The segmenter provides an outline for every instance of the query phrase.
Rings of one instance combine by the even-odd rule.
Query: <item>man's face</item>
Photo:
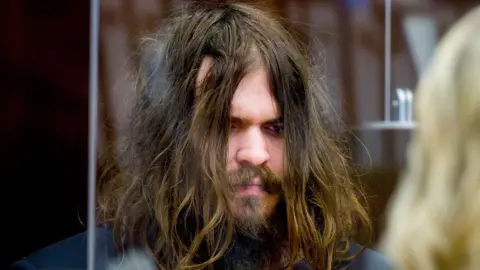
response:
[[[235,191],[231,206],[238,219],[252,225],[261,224],[272,214],[279,200],[279,189],[269,189],[265,185],[276,181],[272,178],[282,179],[284,166],[284,150],[283,125],[280,121],[277,105],[270,88],[267,72],[261,67],[253,70],[244,77],[239,84],[232,99],[230,115],[231,123],[231,131],[228,143],[227,168],[233,175],[231,179]],[[258,168],[263,174],[247,168]]]
[[[231,105],[230,117],[231,121],[230,132],[228,143],[227,169],[231,176],[229,180],[232,185],[234,191],[230,206],[237,219],[242,223],[252,225],[263,225],[274,211],[280,199],[279,183],[283,176],[285,152],[283,133],[283,123],[281,123],[277,105],[270,88],[268,74],[260,64],[258,68],[254,69],[241,80],[234,94]],[[197,79],[202,81],[212,64],[212,59],[206,58],[201,65]]]

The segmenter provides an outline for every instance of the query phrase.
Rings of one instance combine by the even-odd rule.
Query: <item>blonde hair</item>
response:
[[[443,269],[480,269],[480,7],[476,7],[455,24],[441,41],[436,51],[429,68],[420,80],[416,94],[415,114],[418,124],[409,147],[407,167],[391,203],[386,231],[382,243],[382,247],[398,269],[418,270]]]

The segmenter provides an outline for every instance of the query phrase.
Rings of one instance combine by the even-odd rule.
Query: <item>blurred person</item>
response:
[[[409,146],[408,165],[391,204],[387,227],[382,244],[397,269],[420,270],[444,270],[480,269],[480,263],[480,97],[480,6],[468,13],[455,24],[440,42],[429,67],[419,82],[416,93],[415,110],[418,125]]]
[[[350,176],[349,160],[340,144],[342,140],[335,131],[338,120],[328,99],[324,88],[303,44],[270,14],[250,5],[232,4],[193,4],[172,18],[165,30],[144,42],[146,55],[138,73],[135,102],[118,156],[118,167],[110,170],[118,181],[102,187],[99,206],[104,228],[97,231],[98,268],[107,267],[102,262],[105,258],[119,256],[135,248],[145,251],[160,269],[333,269],[390,269],[386,260],[377,252],[363,248],[353,242],[361,230],[369,234],[371,226],[362,189]],[[23,266],[33,265],[37,268],[60,267],[83,267],[85,252],[78,251],[86,245],[84,233],[40,251],[16,263],[16,269],[31,269]]]

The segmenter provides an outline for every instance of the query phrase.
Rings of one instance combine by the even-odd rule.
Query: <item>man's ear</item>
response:
[[[213,58],[210,56],[206,56],[202,61],[200,65],[196,79],[196,88],[195,97],[199,97],[201,89],[205,88],[203,87],[206,81],[208,74],[210,71],[212,67],[213,63]]]

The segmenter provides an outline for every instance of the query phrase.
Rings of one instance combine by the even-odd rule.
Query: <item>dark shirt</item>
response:
[[[12,264],[10,270],[83,270],[87,269],[87,235],[85,232],[76,235],[52,245],[44,248]],[[110,269],[117,260],[115,258],[117,254],[114,247],[112,232],[106,228],[98,228],[96,232],[96,247],[95,254],[96,260],[95,269],[105,270]],[[360,255],[353,260],[342,265],[342,269],[355,270],[388,270],[393,269],[383,255],[371,249],[365,249]],[[312,269],[304,262],[298,262],[294,269]],[[358,245],[351,245],[349,253],[355,254],[362,248]]]

